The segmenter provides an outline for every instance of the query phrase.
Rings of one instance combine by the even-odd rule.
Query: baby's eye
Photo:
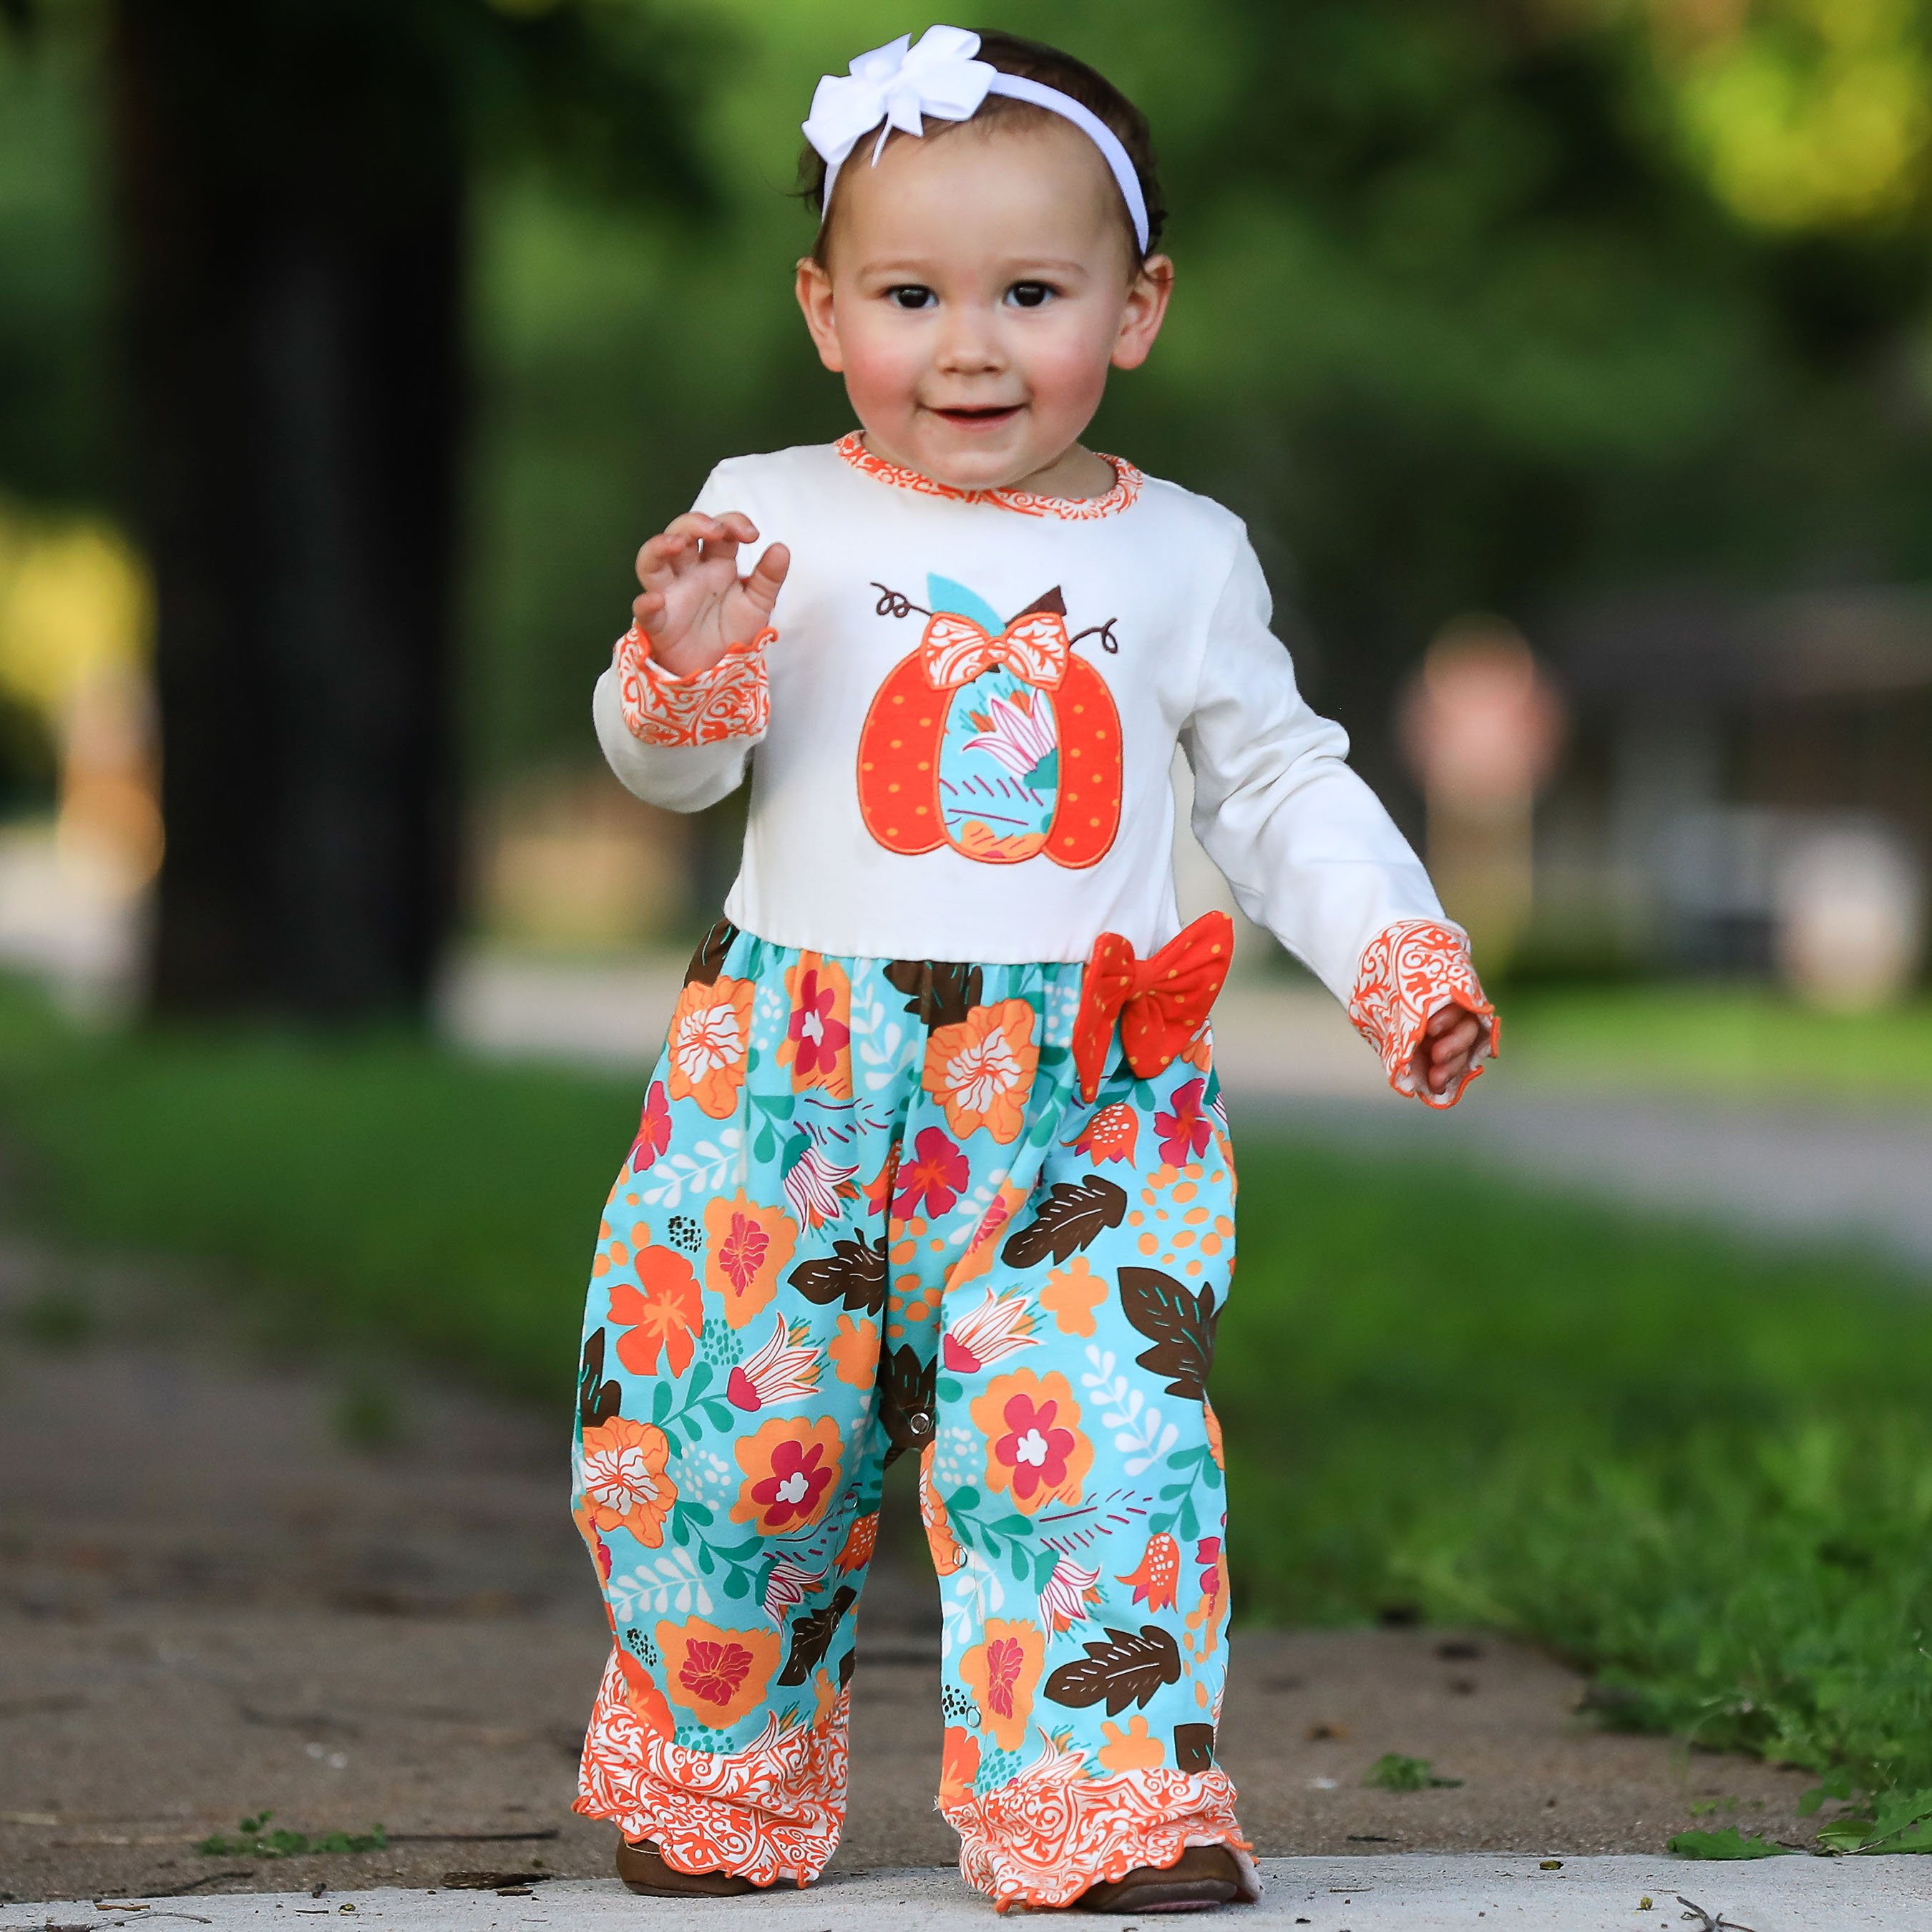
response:
[[[934,291],[924,285],[909,284],[894,286],[886,291],[887,301],[902,309],[914,311],[923,310],[935,304],[937,298]]]
[[[1015,305],[1024,308],[1036,308],[1044,305],[1058,292],[1051,285],[1040,281],[1021,281],[1014,284],[1007,292],[1007,299]]]

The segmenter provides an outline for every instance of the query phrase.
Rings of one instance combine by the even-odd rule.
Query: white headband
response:
[[[989,92],[1012,98],[1051,110],[1072,122],[1094,142],[1110,167],[1126,204],[1142,254],[1149,248],[1149,220],[1137,171],[1118,137],[1097,116],[1070,96],[1031,78],[1009,74],[976,58],[980,42],[976,33],[948,26],[933,26],[914,46],[908,34],[853,59],[848,76],[827,75],[820,79],[802,133],[826,164],[821,208],[829,209],[838,171],[860,140],[877,126],[880,131],[872,156],[874,165],[892,129],[922,136],[922,115],[955,121],[971,118]]]

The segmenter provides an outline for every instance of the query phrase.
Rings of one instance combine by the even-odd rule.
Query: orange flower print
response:
[[[784,976],[791,1009],[786,1035],[776,1049],[778,1064],[791,1067],[794,1091],[818,1088],[834,1097],[850,1099],[852,1094],[850,1066],[850,983],[844,969],[816,952],[804,952]]]
[[[1009,1492],[1016,1506],[1026,1514],[1035,1514],[1049,1500],[1076,1504],[1081,1498],[1082,1482],[1094,1459],[1092,1444],[1078,1426],[1082,1412],[1064,1376],[1055,1370],[1042,1376],[1023,1368],[996,1378],[970,1405],[972,1418],[987,1444],[986,1479],[990,1489]]]
[[[591,1522],[598,1532],[622,1527],[649,1547],[662,1544],[664,1520],[679,1492],[666,1472],[670,1444],[662,1431],[653,1425],[618,1417],[583,1431],[580,1464],[581,1490]]]
[[[932,1469],[936,1444],[929,1443],[922,1455],[918,1481],[918,1495],[921,1517],[937,1575],[942,1579],[956,1573],[966,1562],[964,1549],[951,1532],[947,1512],[932,1480]]]
[[[827,1346],[838,1380],[856,1388],[871,1388],[877,1380],[880,1340],[879,1324],[868,1318],[841,1315],[833,1336]]]
[[[961,1726],[947,1726],[944,1733],[938,1801],[942,1808],[954,1808],[964,1804],[973,1796],[981,1758],[978,1738],[970,1731]]]
[[[1203,1399],[1204,1421],[1210,1453],[1215,1466],[1225,1474],[1226,1468],[1222,1432],[1218,1417],[1210,1402]]]
[[[1172,1536],[1163,1532],[1154,1534],[1147,1543],[1140,1563],[1134,1570],[1119,1576],[1118,1580],[1132,1585],[1136,1604],[1144,1603],[1150,1611],[1174,1607],[1180,1562],[1179,1546]]]
[[[762,1534],[777,1534],[811,1526],[823,1516],[834,1495],[842,1466],[841,1432],[836,1419],[788,1418],[767,1421],[752,1436],[736,1441],[734,1452],[745,1475],[730,1513],[734,1522],[754,1522]]]
[[[746,1075],[755,986],[754,982],[722,976],[710,986],[694,981],[683,988],[671,1020],[667,1044],[669,1061],[668,1086],[672,1100],[694,1099],[703,1112],[714,1119],[728,1118],[733,1112]]]
[[[613,1572],[613,1558],[609,1546],[599,1532],[589,1499],[580,1496],[572,1507],[572,1517],[591,1555],[601,1582],[608,1583]]]
[[[705,1287],[722,1297],[727,1321],[734,1329],[743,1327],[768,1305],[776,1291],[779,1275],[791,1258],[798,1236],[797,1226],[782,1208],[754,1203],[741,1186],[731,1200],[714,1196],[705,1207]]]
[[[1009,1143],[1017,1138],[1024,1122],[1024,1106],[1036,1071],[1038,1052],[1034,1040],[1036,1015],[1030,1002],[1011,998],[991,1006],[971,1008],[964,1021],[935,1028],[929,1037],[922,1076],[924,1090],[943,1106],[952,1135],[960,1142],[984,1126],[998,1142]]]
[[[620,1360],[633,1375],[656,1376],[661,1350],[668,1374],[680,1376],[688,1366],[704,1327],[702,1292],[688,1260],[674,1250],[654,1244],[640,1248],[635,1258],[636,1283],[620,1281],[610,1288],[610,1320],[625,1329],[616,1346]]]
[[[836,1721],[839,1688],[830,1672],[821,1669],[815,1672],[813,1681],[814,1711],[812,1729],[823,1732]]]
[[[1095,1274],[1084,1256],[1077,1256],[1065,1267],[1052,1269],[1039,1297],[1041,1306],[1050,1313],[1060,1332],[1078,1336],[1092,1336],[1096,1331],[1094,1310],[1106,1299],[1108,1290],[1104,1279]]]
[[[649,1729],[664,1738],[674,1736],[676,1724],[663,1694],[645,1666],[620,1645],[615,1652],[625,1684],[624,1702]]]
[[[1066,1143],[1099,1165],[1113,1161],[1132,1161],[1136,1152],[1140,1118],[1133,1108],[1124,1103],[1114,1102],[1100,1108],[1071,1142]]]
[[[871,1560],[876,1546],[880,1514],[876,1510],[856,1519],[836,1560],[836,1567],[843,1574],[864,1568]]]
[[[984,1640],[964,1652],[959,1665],[962,1679],[974,1693],[983,1730],[991,1732],[1001,1750],[1016,1751],[1023,1742],[1043,1662],[1046,1640],[1040,1629],[1030,1620],[991,1618],[986,1622]]]
[[[1166,1754],[1162,1742],[1150,1734],[1148,1720],[1143,1714],[1132,1717],[1124,1732],[1116,1724],[1103,1720],[1100,1727],[1105,1742],[1096,1754],[1102,1766],[1111,1772],[1119,1772],[1157,1768],[1164,1764]]]
[[[1210,1070],[1212,1064],[1212,1042],[1210,1022],[1204,1020],[1178,1058],[1204,1073]]]
[[[725,1630],[695,1616],[680,1624],[666,1621],[656,1625],[655,1637],[663,1660],[666,1692],[670,1701],[693,1712],[701,1723],[716,1730],[728,1727],[763,1701],[769,1682],[778,1665],[782,1640],[778,1630]]]

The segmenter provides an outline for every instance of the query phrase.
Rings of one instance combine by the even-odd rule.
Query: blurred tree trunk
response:
[[[371,28],[370,9],[302,0],[118,0],[113,16],[112,103],[135,508],[155,573],[166,848],[152,960],[151,1004],[164,1012],[261,1012],[320,1019],[419,1012],[454,904],[450,651],[458,463],[463,422],[464,169],[446,83],[400,36]]]

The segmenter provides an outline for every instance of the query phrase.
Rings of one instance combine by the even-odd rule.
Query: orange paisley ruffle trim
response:
[[[1160,1768],[1096,1777],[1088,1774],[1084,1754],[1046,1738],[1040,1756],[1000,1788],[940,1809],[962,1837],[960,1871],[968,1882],[994,1900],[998,1909],[1066,1906],[1095,1884],[1113,1882],[1138,1867],[1171,1867],[1189,1846],[1225,1844],[1234,1854],[1246,1884],[1249,1900],[1259,1899],[1260,1888],[1248,1844],[1234,1820],[1233,1784],[1219,1768],[1192,1774]]]
[[[1348,1014],[1355,1027],[1378,1050],[1394,1091],[1439,1109],[1453,1106],[1482,1070],[1479,1061],[1496,1054],[1500,1024],[1469,960],[1467,937],[1457,928],[1430,921],[1398,922],[1378,936],[1364,951]],[[1451,1090],[1436,1095],[1416,1079],[1412,1061],[1430,1018],[1449,1004],[1458,1005],[1486,1023],[1486,1034],[1477,1048],[1475,1061]]]
[[[616,1824],[628,1840],[653,1840],[670,1866],[689,1874],[726,1870],[767,1887],[788,1880],[802,1886],[817,1879],[835,1850],[845,1809],[849,1693],[842,1690],[824,1723],[781,1726],[775,1714],[746,1750],[724,1756],[680,1747],[642,1719],[625,1700],[626,1679],[614,1654],[599,1689],[583,1750],[575,1812]]]
[[[1114,488],[1102,496],[1090,499],[1064,499],[1009,488],[963,491],[872,454],[866,448],[862,431],[850,432],[833,446],[838,455],[854,470],[884,483],[917,494],[958,502],[995,506],[1025,515],[1068,520],[1092,520],[1111,516],[1131,507],[1141,494],[1145,477],[1135,466],[1117,457],[1102,456],[1116,475]]]
[[[776,638],[776,632],[768,627],[748,641],[731,645],[715,664],[694,676],[679,677],[658,664],[651,656],[649,638],[634,623],[616,646],[612,664],[618,677],[620,704],[627,729],[643,743],[680,748],[763,735],[769,721],[769,688],[764,647]]]

